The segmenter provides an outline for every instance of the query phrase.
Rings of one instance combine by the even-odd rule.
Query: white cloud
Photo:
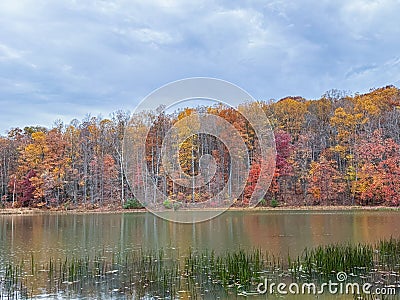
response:
[[[0,45],[0,61],[3,60],[8,60],[19,59],[21,56],[20,52],[14,49],[12,49],[5,45],[1,44]]]
[[[2,0],[0,6],[0,107],[8,107],[11,101],[19,104],[11,112],[10,108],[0,108],[0,131],[11,127],[10,114],[21,124],[34,124],[59,116],[82,118],[88,111],[96,113],[117,109],[132,109],[139,100],[154,89],[170,81],[186,77],[199,76],[217,77],[231,81],[246,89],[257,98],[265,99],[296,95],[315,98],[332,88],[364,92],[370,88],[393,83],[400,79],[398,48],[400,44],[397,38],[400,34],[397,19],[400,12],[399,2],[394,0],[370,1],[261,1],[160,1],[136,1],[126,0],[94,1],[63,0],[57,1],[33,0]]]
[[[395,33],[400,34],[400,28],[395,23],[398,17],[398,13],[400,9],[400,2],[396,0],[380,0],[373,1],[357,0],[355,1],[346,1],[340,12],[340,20],[345,24],[349,34],[356,40],[364,40],[366,41],[380,39],[384,39],[388,36]]]

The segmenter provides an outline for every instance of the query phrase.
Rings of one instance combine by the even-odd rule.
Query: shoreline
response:
[[[6,208],[0,209],[0,216],[13,215],[31,215],[72,214],[109,214],[132,213],[145,213],[149,211],[145,209],[128,209],[104,207],[102,208],[96,208],[92,209],[86,208],[66,209],[54,209],[32,208]],[[299,211],[372,211],[400,211],[400,207],[380,206],[283,206],[279,207],[257,207],[253,208],[235,207],[228,208],[228,211],[241,211],[256,212],[260,211],[269,212],[283,212],[288,211],[292,212]],[[208,211],[217,210],[219,209],[208,209]]]

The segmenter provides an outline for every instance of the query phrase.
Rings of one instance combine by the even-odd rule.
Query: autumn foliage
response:
[[[400,202],[400,90],[391,86],[352,96],[336,91],[329,91],[319,99],[309,100],[299,97],[288,97],[278,101],[260,102],[274,129],[276,146],[276,166],[270,188],[264,196],[265,203],[275,198],[281,205],[377,205],[399,206]],[[5,206],[62,206],[88,204],[99,206],[114,204],[120,205],[144,186],[143,170],[138,170],[132,184],[128,184],[124,168],[123,136],[130,117],[127,112],[115,112],[110,118],[88,117],[81,121],[75,120],[67,125],[58,123],[52,128],[35,127],[15,128],[0,138],[0,205]],[[215,174],[205,186],[191,189],[169,179],[161,162],[161,150],[163,139],[169,128],[188,115],[195,113],[197,109],[187,109],[169,114],[154,112],[134,116],[139,131],[149,129],[144,160],[152,174],[157,186],[174,202],[199,202],[204,201],[230,184],[229,177],[232,168],[228,151],[225,145],[212,136],[202,134],[193,136],[183,141],[177,159],[183,171],[190,176],[199,174],[201,167],[200,157],[206,154],[213,158],[216,165]],[[240,198],[235,200],[235,205],[246,205],[260,175],[260,164],[262,160],[253,128],[235,109],[219,106],[198,109],[217,115],[232,124],[246,143],[251,166],[246,185]],[[188,128],[181,122],[180,134],[184,135]]]

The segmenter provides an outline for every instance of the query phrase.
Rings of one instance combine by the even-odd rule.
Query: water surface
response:
[[[73,254],[78,256],[97,253],[101,251],[114,253],[136,248],[153,249],[173,249],[183,254],[188,252],[189,248],[214,250],[219,253],[240,248],[248,249],[259,248],[284,257],[288,254],[295,256],[301,253],[304,248],[333,243],[346,243],[375,242],[383,238],[395,237],[400,239],[400,212],[392,211],[272,211],[229,211],[209,221],[195,224],[179,224],[165,221],[149,213],[89,214],[13,215],[0,215],[0,263],[10,260],[19,260],[33,253],[38,263],[46,263],[50,256],[55,258]]]
[[[191,247],[199,249],[212,249],[218,252],[230,249],[259,247],[276,254],[285,254],[289,251],[293,255],[299,254],[304,248],[339,242],[357,243],[362,242],[373,242],[386,237],[400,237],[400,212],[390,211],[347,211],[309,212],[299,211],[295,212],[237,211],[229,211],[207,222],[193,224],[181,224],[168,222],[149,213],[91,214],[59,214],[26,216],[22,215],[12,215],[0,216],[0,258],[5,259],[9,256],[16,256],[28,252],[43,253],[44,258],[62,252],[74,253],[96,251],[102,249],[117,251],[138,247],[153,249],[172,247],[185,251]]]

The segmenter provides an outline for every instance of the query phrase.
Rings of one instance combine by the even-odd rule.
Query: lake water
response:
[[[343,243],[375,242],[383,238],[395,237],[400,239],[400,212],[394,211],[237,211],[229,211],[207,222],[190,225],[168,222],[149,213],[87,214],[16,215],[0,215],[0,264],[10,260],[17,260],[33,253],[38,263],[47,262],[50,256],[55,258],[67,255],[83,255],[97,253],[101,250],[112,253],[138,248],[151,249],[175,249],[183,254],[188,252],[189,248],[215,250],[218,254],[228,250],[260,248],[281,256],[298,255],[306,248],[338,242]]]

